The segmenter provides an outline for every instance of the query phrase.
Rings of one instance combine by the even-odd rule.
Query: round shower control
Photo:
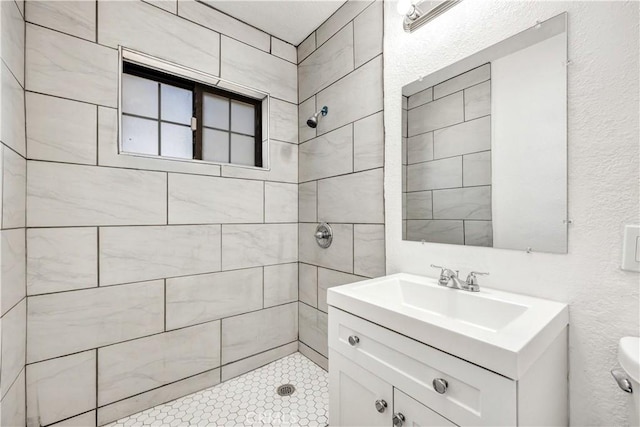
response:
[[[325,223],[320,223],[317,227],[314,235],[317,243],[321,248],[327,248],[331,245],[333,236],[332,229],[329,224]]]

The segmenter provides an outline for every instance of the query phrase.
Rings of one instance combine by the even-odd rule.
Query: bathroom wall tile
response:
[[[299,222],[317,222],[317,181],[312,181],[310,182],[300,184],[298,189],[299,195]]]
[[[271,54],[286,60],[295,64],[297,64],[297,51],[295,46],[289,43],[283,41],[275,37],[271,37]]]
[[[95,42],[96,38],[96,2],[86,1],[82,2],[72,1],[35,1],[30,4],[26,11],[26,20],[33,23],[84,39]]]
[[[384,134],[383,111],[357,121],[353,125],[353,157],[354,172],[380,167],[384,165]]]
[[[10,387],[8,391],[3,397],[0,403],[0,425],[5,426],[22,426],[26,425],[25,421],[26,417],[25,411],[26,407],[25,396],[25,381],[24,368]]]
[[[299,177],[301,182],[313,180],[352,172],[353,168],[353,130],[351,125],[347,125],[336,130],[325,134],[304,143],[299,146]]]
[[[2,377],[2,381],[0,385],[0,395],[4,396],[9,392],[9,388],[20,374],[24,367],[26,347],[25,338],[27,333],[26,326],[26,299],[23,299],[2,317],[2,321],[1,351],[2,363],[0,373]]]
[[[354,224],[354,273],[364,276],[371,277],[378,277],[385,275],[385,236],[384,225],[358,224]]]
[[[490,98],[491,84],[490,80],[485,82],[468,88],[464,90],[465,102],[465,120],[470,120],[487,115],[491,114],[491,96]]]
[[[479,187],[472,187],[433,191],[433,215],[434,219],[466,219],[491,220],[491,186],[481,186]]]
[[[299,263],[299,300],[313,307],[317,307],[318,303],[318,267],[303,263]]]
[[[443,159],[411,165],[407,166],[407,191],[418,191],[434,189],[462,187],[462,156]]]
[[[316,47],[316,32],[312,32],[297,48],[297,59],[298,63],[302,62],[308,56],[315,51]]]
[[[316,137],[316,128],[311,128],[306,124],[307,120],[317,112],[316,106],[316,102],[315,95],[305,101],[301,102],[298,107],[298,121],[299,142],[301,143]],[[323,118],[319,120],[323,120]]]
[[[298,245],[297,224],[252,224],[248,225],[222,225],[222,269],[226,270],[258,266],[294,262],[298,260],[297,249]]]
[[[335,222],[384,223],[383,178],[383,169],[378,169],[325,179],[318,182],[318,216],[320,221]]]
[[[464,118],[464,101],[463,92],[459,92],[412,109],[408,111],[408,136],[410,137],[419,134],[432,131],[463,122]]]
[[[433,86],[423,90],[406,98],[407,105],[406,109],[412,109],[427,103],[433,101]]]
[[[296,352],[298,348],[297,342],[292,342],[281,346],[229,364],[222,367],[222,381],[225,381],[243,374],[258,368]]]
[[[178,0],[178,15],[225,35],[248,44],[269,53],[270,45],[270,37],[268,34],[242,22],[207,5],[197,1],[191,0]]]
[[[43,360],[160,332],[164,329],[164,281],[154,281],[120,286],[82,290],[30,297],[27,316],[27,362],[31,363]]]
[[[300,242],[299,253],[300,261],[306,263],[325,267],[347,272],[353,272],[353,224],[331,224],[334,236],[332,244],[329,248],[323,249],[317,245],[314,235],[317,224],[299,224],[299,230]]]
[[[298,351],[306,357],[326,371],[328,371],[328,359],[306,345],[302,342],[298,342]]]
[[[109,48],[38,26],[27,24],[26,68],[26,86],[27,90],[113,107],[117,107],[118,85],[118,54],[117,50]],[[116,4],[134,5],[138,3],[102,2],[100,6]]]
[[[328,312],[327,297],[327,290],[332,287],[361,281],[367,278],[356,275],[344,273],[338,271],[322,268],[318,268],[318,309],[324,312]]]
[[[252,179],[297,183],[298,179],[298,145],[272,140],[269,143],[269,162],[270,170],[264,170],[231,166],[222,166],[222,176]]]
[[[17,5],[20,12],[24,17],[25,13],[25,0],[16,0],[15,2]]]
[[[433,132],[420,134],[407,138],[407,164],[418,163],[433,160]]]
[[[434,154],[436,159],[477,152],[491,149],[491,119],[489,115],[481,118],[446,128],[434,131]]]
[[[382,57],[377,57],[327,88],[318,93],[316,97],[316,105],[321,106],[326,105],[330,107],[328,115],[319,122],[317,129],[319,133],[324,133],[380,111],[383,109],[382,68]]]
[[[174,15],[142,2],[118,2],[107,1],[98,3],[98,43],[116,48],[120,45],[152,55],[214,75],[219,75],[219,62],[220,58],[219,41],[219,34]]]
[[[447,220],[407,220],[406,231],[406,238],[409,240],[424,240],[428,242],[455,244],[460,245],[464,244],[464,232],[463,221]]]
[[[273,98],[270,101],[269,126],[270,130],[269,137],[281,141],[289,142],[297,144],[298,142],[298,106],[295,104]]]
[[[100,286],[170,277],[192,275],[219,271],[221,259],[221,233],[219,225],[182,226],[109,227],[100,229]]]
[[[432,191],[422,191],[418,192],[406,193],[406,219],[412,220],[417,219],[432,219],[433,215]]]
[[[266,182],[265,181],[264,186],[265,195],[264,199],[265,207],[264,213],[265,217],[264,220],[266,223],[289,222],[298,222],[298,185],[294,184]]]
[[[97,229],[90,227],[80,228],[31,228],[27,230],[27,245],[28,249],[27,262],[27,294],[32,295],[93,287],[97,286],[98,255],[97,250]]]
[[[166,329],[174,329],[206,322],[263,308],[263,272],[261,268],[253,268],[233,271],[166,279]]]
[[[383,48],[383,1],[376,1],[355,18],[354,23],[355,68],[357,68],[382,52]]]
[[[97,422],[99,426],[112,422],[127,416],[198,391],[211,387],[220,383],[220,369],[215,369],[183,379],[175,382],[131,397],[102,407],[98,408]]]
[[[51,427],[96,427],[96,409],[85,413],[65,420],[51,425]]]
[[[228,318],[222,320],[222,363],[226,364],[297,340],[298,328],[298,319],[297,302],[269,308],[263,310]]]
[[[144,2],[153,5],[166,11],[175,14],[179,13],[177,10],[178,6],[178,0],[141,0]]]
[[[298,300],[298,263],[290,263],[264,267],[264,307],[280,305]]]
[[[33,159],[96,165],[97,160],[97,137],[96,133],[97,121],[97,107],[89,104],[28,92],[26,94],[28,158]],[[35,2],[40,4],[45,2]]]
[[[323,45],[301,62],[298,67],[299,100],[304,100],[315,94],[320,90],[328,86],[350,72],[354,69],[354,44],[353,39],[354,33],[353,24],[349,23]]]
[[[263,222],[263,183],[258,181],[176,174],[168,174],[168,218],[170,224],[238,223]]]
[[[347,1],[316,30],[316,38],[318,47],[325,43],[328,39],[340,30],[344,26],[351,21],[371,3],[371,1]]]
[[[328,315],[325,313],[308,306],[303,303],[298,303],[299,317],[299,340],[303,343],[327,358],[328,356],[328,335],[327,331]]]
[[[403,166],[407,164],[408,164],[408,138],[404,137],[402,137],[401,157],[401,161]]]
[[[26,273],[25,258],[26,260],[25,233],[25,228],[20,229],[2,230],[0,233],[0,240],[1,260],[0,271],[1,275],[0,280],[1,285],[0,292],[0,309],[2,316],[25,296],[26,292],[25,281]]]
[[[45,162],[29,161],[27,187],[28,225],[32,227],[45,226],[76,226],[142,224],[166,224],[166,173],[96,167]]]
[[[146,391],[219,367],[220,363],[220,321],[216,321],[122,343],[98,349],[98,405],[104,405]]]
[[[24,156],[26,152],[25,133],[24,94],[23,89],[3,61],[0,65],[0,81],[2,96],[0,103],[1,107],[0,128],[0,139],[3,143]],[[4,36],[0,43],[4,42],[5,38]],[[1,5],[5,2],[0,2]]]
[[[31,419],[39,419],[42,425],[48,425],[92,409],[96,408],[96,349],[83,352],[26,366],[27,398],[27,417]]]
[[[467,186],[490,185],[492,173],[491,170],[491,150],[472,154],[470,154],[463,156],[463,185]]]
[[[3,182],[2,199],[2,228],[13,228],[25,226],[26,207],[25,200],[27,167],[25,159],[10,149],[3,146],[2,164],[2,176]]]
[[[273,97],[293,103],[297,103],[297,69],[296,65],[222,35],[221,50],[221,77],[239,84],[244,84],[270,93]],[[259,68],[260,72],[256,72]]]
[[[401,133],[402,137],[406,138],[408,135],[408,110],[402,109],[401,112]]]
[[[493,238],[492,221],[478,221],[466,220],[464,223],[465,245],[493,247]]]
[[[23,17],[19,8],[15,2],[6,1],[0,3],[0,18],[3,36],[0,42],[2,59],[6,65],[18,81],[20,85],[24,87],[24,69],[25,25]]]
[[[438,99],[440,98],[490,79],[490,64],[485,64],[469,71],[463,74],[457,76],[437,85],[433,87],[434,95],[434,99]]]

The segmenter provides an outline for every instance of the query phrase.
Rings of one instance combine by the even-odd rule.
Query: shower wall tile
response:
[[[2,364],[0,367],[0,374],[2,377],[2,381],[0,385],[0,396],[5,396],[8,392],[11,385],[21,373],[24,367],[26,348],[25,335],[26,337],[26,299],[23,299],[1,318],[1,330],[2,334],[1,338],[0,355],[2,359]]]
[[[263,308],[263,272],[261,268],[248,269],[168,279],[166,281],[166,328],[169,330],[211,321]]]
[[[20,301],[24,298],[26,291],[25,287],[26,267],[25,228],[13,229],[0,231],[0,248],[1,252],[0,279],[0,311],[3,316],[6,313]]]
[[[297,50],[297,62],[299,63],[303,61],[307,57],[316,50],[316,34],[317,33],[313,32],[302,42],[298,45]]]
[[[433,215],[434,219],[462,219],[491,220],[491,186],[481,186],[479,187],[471,187],[443,190],[433,190]]]
[[[352,273],[353,271],[353,224],[331,224],[334,235],[332,245],[328,248],[324,249],[319,247],[316,242],[314,235],[316,228],[316,224],[308,224],[300,223],[299,228],[300,243],[299,252],[299,258],[301,262]]]
[[[490,79],[490,64],[486,64],[469,71],[463,74],[457,76],[437,85],[433,88],[434,94],[434,99],[438,99],[471,86],[472,86]]]
[[[112,107],[117,107],[118,85],[118,54],[116,50],[31,24],[27,24],[26,67],[26,90]],[[100,2],[101,7],[107,4],[126,4],[121,2]]]
[[[293,302],[298,300],[298,263],[290,263],[264,267],[264,307],[269,307],[283,304]]]
[[[188,225],[182,226],[109,227],[100,229],[100,260],[100,286],[179,276],[192,275],[219,271],[221,259],[221,234],[219,225]]]
[[[419,92],[408,97],[403,97],[406,101],[407,105],[406,105],[405,109],[412,109],[427,103],[433,101],[433,87],[428,88],[423,90]]]
[[[297,103],[297,69],[296,65],[285,60],[281,59],[225,36],[222,36],[221,47],[221,77],[234,82],[252,87],[261,88],[276,98],[293,103]]]
[[[94,287],[98,286],[98,253],[97,249],[98,239],[98,228],[88,227],[79,228],[31,228],[27,230],[27,294],[32,295]]]
[[[17,152],[24,157],[26,151],[25,136],[25,125],[24,102],[25,97],[23,89],[12,73],[3,62],[0,65],[0,82],[2,93],[2,97],[0,101],[1,108],[0,127],[0,138],[3,143]],[[0,2],[0,7],[4,8],[3,2]],[[5,41],[4,36],[1,43]]]
[[[409,137],[407,140],[407,164],[421,163],[422,162],[433,160],[434,158],[433,131]]]
[[[385,263],[385,236],[384,225],[360,224],[354,224],[354,273],[364,276],[371,277],[376,277],[383,276],[386,270]]]
[[[464,228],[462,220],[406,220],[406,236],[408,240],[423,240],[435,243],[464,244]]]
[[[408,110],[408,137],[410,137],[463,122],[464,120],[464,99],[463,92],[458,92],[448,96],[412,109]]]
[[[328,312],[327,297],[327,290],[332,287],[361,281],[366,279],[365,277],[344,273],[338,271],[322,268],[318,268],[318,309],[326,313]]]
[[[48,425],[84,412],[92,410],[96,407],[96,360],[96,350],[88,351],[33,364],[26,366],[27,412],[27,417],[31,419],[39,419],[42,425]]]
[[[24,369],[23,369],[16,380],[12,384],[0,403],[2,410],[0,413],[0,425],[5,426],[20,426],[25,425],[26,416],[25,411],[26,407],[25,396],[25,380]]]
[[[353,171],[353,129],[351,125],[348,125],[303,143],[299,147],[299,178],[301,182],[309,181],[327,177],[349,173]]]
[[[470,120],[491,114],[491,96],[490,98],[491,84],[490,80],[471,87],[464,90],[465,102],[465,120]]]
[[[354,23],[354,38],[355,66],[356,68],[360,66],[376,56],[382,53],[383,47],[383,1],[376,1],[355,18]]]
[[[86,164],[96,164],[97,158],[97,137],[96,133],[97,121],[97,113],[96,106],[84,103],[28,92],[26,98],[28,158],[33,159]]]
[[[323,44],[339,30],[351,21],[371,3],[371,0],[366,0],[362,1],[347,1],[316,30],[316,38],[318,47]]]
[[[258,266],[296,262],[297,258],[298,237],[296,224],[250,224],[248,225],[222,225],[222,269],[226,270]]]
[[[91,41],[96,41],[96,2],[84,1],[86,2],[62,1],[35,1],[30,4],[26,11],[26,20],[30,22],[74,36]]]
[[[225,364],[298,340],[298,316],[297,303],[283,305],[224,319],[222,321],[222,363]]]
[[[10,149],[2,146],[2,176],[3,182],[2,199],[2,228],[16,228],[25,226],[26,208],[25,195],[26,191],[27,163],[24,158]]]
[[[263,170],[230,166],[222,166],[222,176],[270,181],[274,181],[294,183],[298,183],[298,146],[293,144],[271,140],[269,143],[269,165],[272,170]]]
[[[384,165],[384,134],[383,111],[357,121],[353,125],[353,162],[354,172],[381,167]]]
[[[160,280],[119,286],[82,290],[29,297],[27,320],[28,333],[27,340],[27,363],[31,363],[161,332],[164,327],[164,283]]]
[[[317,181],[310,181],[312,182],[303,183],[298,186],[298,190],[299,222],[317,222]]]
[[[411,192],[417,191],[446,188],[462,187],[462,157],[453,157],[432,161],[410,165],[407,168],[407,191]]]
[[[222,373],[221,375],[222,381],[226,381],[270,363],[276,360],[296,352],[298,348],[296,341],[249,357],[223,366],[221,369]]]
[[[55,226],[126,225],[135,224],[166,224],[166,196],[167,176],[163,173],[44,162],[29,161],[28,169],[27,192],[28,226],[34,227]]]
[[[3,2],[0,6],[0,18],[3,35],[1,43],[1,51],[2,59],[18,81],[20,85],[24,87],[24,71],[25,23],[20,10],[16,3],[12,2]]]
[[[275,37],[271,37],[271,54],[279,57],[295,64],[297,64],[297,51],[295,46],[289,43],[283,41]]]
[[[144,2],[153,5],[173,14],[177,14],[178,2],[178,0],[141,0]]]
[[[299,300],[308,305],[314,307],[318,307],[318,267],[309,264],[299,263]]]
[[[470,154],[463,156],[463,185],[468,186],[491,185],[491,150],[472,154]]]
[[[298,344],[298,351],[306,357],[308,358],[319,366],[326,371],[328,371],[328,359],[309,347],[303,343],[299,341]]]
[[[140,2],[119,2],[105,1],[98,3],[98,42],[103,45],[109,46],[115,49],[120,45],[151,55],[169,59],[174,62],[203,71],[213,75],[219,75],[219,66],[220,56],[219,41],[220,35],[206,28],[196,25],[175,15],[167,13],[151,5]]]
[[[418,192],[405,193],[406,197],[406,210],[405,208],[406,219],[412,220],[415,219],[433,219],[433,212],[432,191],[420,191]]]
[[[217,368],[220,364],[220,321],[215,321],[122,343],[98,349],[98,405],[102,406],[138,393],[150,390],[184,378]]]
[[[434,131],[434,155],[436,159],[483,151],[491,149],[491,119],[489,115],[481,118]]]
[[[383,180],[383,169],[379,168],[374,170],[356,173],[348,175],[325,179],[318,181],[318,216],[320,221],[335,222],[376,223],[384,223]]]
[[[266,223],[276,223],[283,222],[294,223],[298,221],[298,185],[294,184],[282,183],[264,182],[264,201],[265,205],[264,214]]]
[[[299,340],[306,345],[318,352],[325,357],[328,357],[328,334],[327,330],[328,318],[328,314],[310,307],[303,303],[298,303],[299,317]]]
[[[469,220],[464,222],[464,229],[465,245],[480,246],[493,247],[493,238],[492,221],[475,221]]]
[[[270,102],[269,123],[269,137],[281,141],[297,144],[298,142],[298,128],[297,124],[298,120],[298,109],[296,104],[271,98]]]
[[[263,221],[263,182],[256,181],[178,174],[168,174],[168,216],[169,224],[196,224],[219,223],[250,223]]]
[[[317,132],[315,128],[311,128],[306,124],[307,120],[317,112],[322,106],[316,109],[316,97],[314,96],[299,104],[298,109],[298,126],[299,142],[301,143],[309,140],[316,137]]]
[[[94,410],[77,416],[67,419],[51,425],[53,427],[96,427],[96,411]]]

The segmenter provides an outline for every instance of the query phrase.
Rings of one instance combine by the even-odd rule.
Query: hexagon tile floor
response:
[[[108,427],[163,426],[281,426],[328,426],[328,373],[298,352],[215,386],[127,417],[108,425]],[[292,383],[296,389],[291,396],[279,396],[276,392],[278,385]]]

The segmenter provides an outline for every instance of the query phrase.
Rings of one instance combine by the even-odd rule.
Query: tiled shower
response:
[[[327,287],[384,274],[382,30],[382,3],[377,1],[349,1],[296,47],[195,0],[64,2],[0,1],[2,25],[2,151],[1,312],[2,365],[0,373],[1,421],[3,425],[102,425],[231,379],[296,352],[327,369]],[[118,154],[119,45],[270,93],[268,170]],[[318,247],[313,237],[317,222],[330,222],[336,235],[329,250]],[[330,110],[315,130],[305,126],[306,119],[325,104]]]

